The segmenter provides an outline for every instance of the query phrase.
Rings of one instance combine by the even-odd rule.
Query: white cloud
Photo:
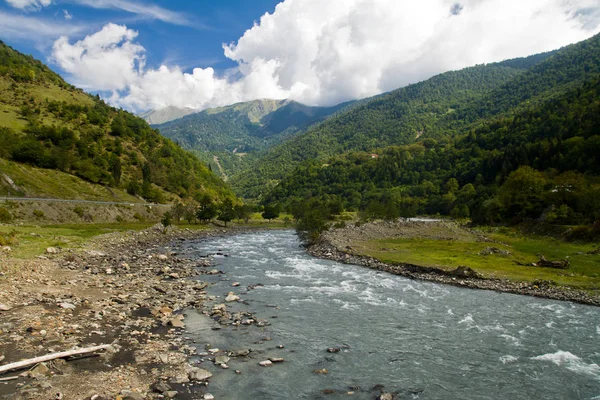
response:
[[[185,14],[169,10],[153,4],[142,3],[131,0],[68,0],[74,3],[98,9],[116,9],[139,15],[143,17],[179,25],[192,25],[192,23]],[[199,28],[206,28],[199,24],[195,24],[193,25]],[[49,0],[41,0],[45,1]]]
[[[58,37],[64,35],[75,35],[80,33],[89,27],[76,24],[72,24],[58,23],[39,18],[21,15],[15,15],[11,13],[5,13],[0,10],[0,37],[13,39],[30,40],[36,42],[44,42],[49,39],[53,41]]]
[[[373,95],[424,79],[444,71],[547,51],[587,38],[600,30],[600,5],[594,0],[427,0],[417,2],[403,2],[392,0],[286,0],[277,6],[274,14],[266,14],[234,44],[224,45],[225,56],[237,62],[238,68],[218,77],[212,68],[198,68],[187,74],[176,67],[144,68],[144,48],[134,42],[137,33],[116,25],[107,25],[102,31],[72,45],[65,36],[56,42],[53,55],[56,61],[82,85],[92,89],[113,91],[111,102],[136,110],[174,105],[192,107],[200,109],[259,98],[292,98],[308,104],[324,105]]]
[[[68,10],[64,9],[63,10],[63,14],[65,19],[67,20],[71,20],[73,18],[72,14],[70,14]]]
[[[49,6],[52,2],[52,0],[6,0],[7,3],[13,7],[25,10],[39,10],[43,7]]]

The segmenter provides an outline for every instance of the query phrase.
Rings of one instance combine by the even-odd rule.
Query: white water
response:
[[[296,237],[291,231],[249,234],[216,239],[187,245],[190,257],[223,251],[230,257],[215,258],[217,268],[225,272],[227,276],[214,278],[214,284],[208,291],[221,297],[232,289],[250,305],[236,304],[234,309],[251,311],[273,323],[267,328],[251,327],[229,328],[218,331],[189,328],[198,342],[230,349],[253,348],[251,360],[231,360],[230,369],[212,377],[208,390],[219,399],[289,399],[338,398],[371,399],[379,392],[372,387],[382,384],[388,392],[397,392],[400,399],[589,399],[600,397],[600,308],[493,292],[465,289],[411,280],[363,268],[312,258],[302,250]],[[287,362],[268,368],[259,367],[257,363],[269,356],[284,357]],[[342,347],[342,352],[331,354],[326,352],[327,347]],[[317,376],[312,370],[326,368],[330,374]],[[258,283],[265,285],[246,292],[245,286]],[[351,398],[346,393],[350,387],[360,387]],[[217,370],[212,364],[204,362],[202,368]],[[231,288],[231,281],[241,282],[241,288]],[[322,389],[333,389],[335,394],[323,394]],[[285,345],[285,349],[276,349],[277,344]],[[235,369],[242,370],[242,375],[234,374]]]

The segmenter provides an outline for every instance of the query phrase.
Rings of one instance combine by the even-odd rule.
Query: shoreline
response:
[[[1,375],[17,379],[0,382],[0,399],[54,398],[58,394],[67,399],[98,400],[117,398],[132,400],[165,398],[202,399],[207,383],[206,371],[193,365],[191,358],[199,354],[191,339],[184,336],[185,312],[192,309],[202,313],[207,299],[205,288],[210,284],[201,280],[201,275],[213,273],[210,268],[211,258],[193,259],[179,258],[176,249],[178,242],[258,231],[261,227],[216,227],[204,230],[169,228],[164,232],[160,224],[142,231],[105,234],[91,239],[80,249],[51,250],[35,259],[18,260],[0,252],[0,366],[50,353],[99,345],[112,345],[98,357],[88,357],[69,361],[59,360]]]
[[[329,240],[321,236],[316,243],[306,248],[307,252],[314,257],[368,268],[408,278],[472,289],[491,290],[498,292],[529,296],[571,302],[593,306],[600,306],[600,296],[592,296],[584,291],[563,286],[554,286],[545,284],[533,285],[527,282],[519,282],[502,279],[490,279],[478,277],[476,272],[467,267],[459,267],[451,271],[446,271],[436,268],[404,263],[398,264],[390,264],[382,262],[372,257],[354,254],[341,250]]]

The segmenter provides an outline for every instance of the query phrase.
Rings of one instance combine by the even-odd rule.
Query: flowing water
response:
[[[247,304],[235,303],[233,310],[247,310],[272,323],[268,327],[246,326],[211,330],[215,323],[203,315],[189,315],[186,321],[188,332],[197,342],[202,352],[205,344],[230,350],[252,348],[253,352],[249,359],[237,358],[229,361],[230,369],[215,375],[207,388],[218,399],[372,399],[382,384],[387,392],[397,392],[398,398],[415,399],[600,399],[600,308],[523,296],[460,288],[407,279],[359,267],[313,258],[303,250],[297,237],[290,231],[271,231],[220,238],[186,244],[188,256],[201,256],[222,251],[229,257],[215,257],[216,267],[226,274],[214,278],[208,293],[220,296],[219,303],[230,290],[236,292]],[[266,368],[257,365],[268,357],[284,357],[286,362]],[[214,372],[219,368],[206,361],[200,366]],[[341,348],[341,352],[332,354],[325,351],[331,347]],[[246,286],[255,284],[264,284],[246,292]],[[312,372],[324,368],[329,372],[325,375]],[[233,281],[241,282],[241,287],[230,287]],[[323,394],[324,389],[331,389],[334,394]]]

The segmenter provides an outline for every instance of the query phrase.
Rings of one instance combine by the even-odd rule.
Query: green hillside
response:
[[[321,199],[322,203],[341,202],[345,208],[362,210],[371,217],[407,217],[425,213],[469,217],[481,223],[516,222],[532,218],[567,224],[590,224],[600,220],[600,98],[600,73],[563,94],[514,115],[492,118],[475,128],[453,138],[426,139],[410,145],[388,147],[378,150],[378,157],[374,158],[368,153],[352,153],[330,159],[326,163],[316,160],[305,162],[277,186],[265,199],[265,203],[279,202],[290,206],[309,198]]]
[[[228,186],[195,157],[161,135],[141,119],[125,111],[110,107],[96,96],[91,96],[70,85],[41,62],[23,54],[0,42],[0,158],[14,163],[23,164],[38,168],[38,174],[46,170],[51,177],[57,171],[80,178],[72,182],[71,192],[84,191],[83,186],[78,187],[80,180],[90,183],[125,190],[131,195],[140,196],[147,200],[159,202],[166,201],[179,197],[191,197],[201,193],[216,198],[234,197]],[[25,177],[10,177],[11,170],[17,171],[13,164],[3,163],[3,174],[14,181],[21,179],[24,189],[20,192],[39,196],[57,196],[57,188],[24,181]],[[6,184],[0,190],[20,193]]]
[[[207,110],[156,126],[164,136],[176,141],[184,148],[190,150],[206,163],[210,163],[221,170],[224,177],[235,173],[254,160],[263,151],[291,137],[302,130],[352,103],[348,103],[333,107],[310,107],[290,100],[256,100]]]
[[[351,151],[368,151],[380,147],[413,143],[424,138],[437,139],[459,135],[497,115],[507,115],[532,107],[561,94],[599,72],[600,46],[600,34],[589,40],[549,53],[441,74],[426,81],[397,90],[363,103],[354,109],[339,114],[284,143],[269,150],[265,155],[231,179],[232,186],[242,195],[248,197],[258,197],[275,184],[301,162],[308,159],[322,159]]]
[[[499,87],[524,72],[530,62],[523,61],[520,65],[505,63],[482,65],[442,74],[423,82],[408,86],[364,102],[355,108],[337,115],[282,144],[271,149],[256,162],[251,164],[248,168],[232,178],[232,184],[241,195],[248,197],[257,197],[264,192],[265,183],[271,186],[293,169],[300,162],[307,159],[327,157],[349,151],[367,151],[373,148],[395,144],[404,144],[413,142],[424,136],[448,135],[454,133],[441,128],[441,121],[446,121],[463,106],[482,99],[484,95]]]

